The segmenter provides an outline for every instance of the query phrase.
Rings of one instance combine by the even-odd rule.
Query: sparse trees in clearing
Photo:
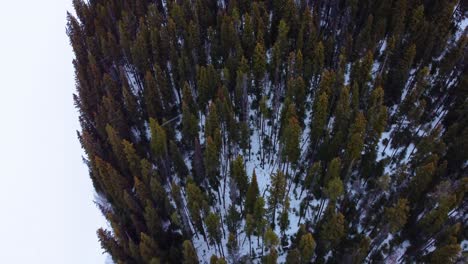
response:
[[[229,233],[228,240],[227,244],[226,245],[228,253],[229,259],[232,260],[230,261],[235,263],[238,261],[239,255],[239,247],[238,242],[236,237],[237,236],[232,233]]]
[[[289,264],[301,264],[301,257],[300,253],[298,249],[292,249],[294,250],[289,250],[286,259],[286,263]]]
[[[336,177],[328,181],[324,190],[324,195],[332,201],[336,201],[338,197],[342,195],[344,191],[343,183],[340,178]]]
[[[285,232],[288,228],[290,223],[289,218],[289,211],[290,207],[289,202],[289,198],[286,198],[283,204],[283,208],[281,213],[279,217],[279,225],[282,236],[283,237],[285,236]]]
[[[151,149],[153,154],[155,158],[159,158],[163,159],[167,157],[167,137],[166,132],[155,119],[150,119],[151,139]]]
[[[279,244],[279,239],[275,232],[270,228],[267,228],[267,229],[264,235],[264,246],[271,249]]]
[[[264,236],[264,245],[267,249],[268,247],[269,253],[264,258],[264,262],[274,264],[272,263],[277,263],[278,253],[276,247],[279,243],[279,239],[275,233],[271,228],[268,228],[265,233]]]
[[[234,233],[237,237],[237,234],[239,230],[241,222],[241,215],[238,211],[235,205],[236,204],[231,204],[228,210],[227,216],[226,219],[226,224],[229,232]]]
[[[300,145],[299,147],[300,142],[301,128],[299,122],[296,117],[292,116],[285,122],[287,122],[283,130],[282,135],[282,144],[283,146],[282,151],[283,155],[287,161],[295,165],[298,161],[300,154]]]
[[[360,156],[362,150],[364,146],[364,142],[366,123],[367,122],[363,114],[360,112],[357,114],[353,124],[351,125],[347,144],[345,154],[345,161],[347,168],[346,179],[349,179],[354,163]]]

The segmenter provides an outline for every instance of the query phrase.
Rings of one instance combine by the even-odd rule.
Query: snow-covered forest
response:
[[[85,160],[97,194],[96,202],[109,223],[108,229],[99,229],[97,233],[103,248],[118,263],[466,263],[468,259],[467,223],[468,91],[468,6],[465,1],[445,0],[328,0],[274,0],[270,1],[224,0],[135,0],[74,0],[75,14],[69,14],[67,30],[75,54],[76,86],[75,103],[80,112],[81,131],[77,134],[86,153]]]

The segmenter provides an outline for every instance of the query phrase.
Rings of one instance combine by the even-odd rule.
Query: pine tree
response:
[[[156,81],[151,73],[152,72],[147,71],[145,76],[144,97],[147,115],[151,118],[163,117],[163,113],[164,111],[158,86],[157,87]]]
[[[141,255],[143,260],[148,263],[154,259],[157,259],[157,252],[159,251],[156,242],[151,237],[146,234],[142,232],[140,238],[140,245],[139,243],[140,255]]]
[[[329,198],[332,201],[336,201],[337,198],[343,194],[344,190],[343,184],[340,178],[336,177],[335,177],[328,181],[328,182],[324,190],[324,192],[325,196]]]
[[[320,242],[324,243],[324,247],[328,248],[337,245],[341,240],[345,234],[344,220],[344,216],[340,212],[336,213],[334,208],[330,205],[327,209],[325,214],[323,218],[325,220],[322,224],[319,232]]]
[[[327,183],[333,179],[338,178],[340,178],[341,163],[341,159],[337,157],[333,159],[328,165],[327,171],[324,180],[324,182]]]
[[[412,179],[410,185],[410,195],[411,201],[415,201],[419,200],[420,196],[427,190],[428,186],[430,183],[434,174],[436,168],[434,163],[431,162],[417,168],[416,171],[415,175]]]
[[[226,217],[226,224],[229,232],[233,233],[237,235],[238,230],[240,227],[241,220],[241,216],[236,207],[234,204],[231,204],[231,205],[228,210],[228,213]]]
[[[253,213],[256,201],[259,195],[259,189],[256,176],[255,169],[252,174],[252,178],[246,194],[245,205],[245,210],[248,214],[252,214]]]
[[[254,207],[253,216],[255,223],[255,227],[258,239],[263,234],[267,225],[267,222],[265,218],[264,219],[265,213],[265,207],[264,209],[265,203],[263,197],[259,196],[256,201]]]
[[[189,108],[185,102],[184,102],[182,106],[182,133],[183,139],[186,145],[191,146],[193,145],[194,140],[198,135],[198,122],[197,116],[190,112]]]
[[[187,204],[193,221],[195,226],[202,235],[205,236],[205,232],[203,226],[203,218],[207,215],[208,211],[208,204],[206,200],[205,196],[202,192],[196,185],[192,183],[187,183]]]
[[[219,167],[220,163],[219,158],[219,149],[218,147],[211,137],[208,137],[207,140],[205,154],[205,158],[204,162],[206,170],[206,173],[211,186],[216,190],[218,190],[219,182]]]
[[[210,264],[227,264],[226,260],[223,258],[219,258],[218,256],[214,255],[212,255],[210,259]]]
[[[245,220],[246,218],[245,225],[245,233],[249,240],[249,254],[250,256],[252,251],[251,242],[251,237],[253,234],[255,230],[255,225],[254,218],[252,214],[247,214]]]
[[[371,92],[367,121],[368,119],[367,126],[368,126],[367,131],[367,135],[368,139],[366,141],[369,145],[376,144],[381,135],[385,128],[387,119],[387,110],[383,103],[384,96],[384,92],[382,87],[378,87]]]
[[[300,240],[299,246],[302,262],[302,263],[306,263],[310,262],[314,254],[315,246],[316,248],[316,243],[311,233],[307,233],[302,236]]]
[[[150,119],[151,141],[151,149],[153,154],[155,158],[166,158],[167,156],[167,137],[166,132],[162,126],[154,119]]]
[[[192,174],[196,183],[199,184],[204,184],[206,177],[205,179],[205,174],[203,156],[200,144],[198,138],[195,138],[194,148],[194,152],[192,160]]]
[[[278,172],[271,175],[270,178],[271,186],[269,190],[270,190],[270,194],[268,198],[268,204],[271,215],[272,215],[271,220],[271,226],[273,227],[275,226],[276,212],[277,208],[279,204],[284,198],[286,191],[286,179],[284,174],[280,171],[278,171]]]
[[[221,243],[222,235],[220,227],[220,217],[216,214],[212,212],[210,212],[206,218],[205,221],[207,228],[207,232],[210,243],[210,244],[214,245],[218,245],[218,246],[221,250]]]
[[[314,108],[310,131],[311,131],[310,135],[311,141],[314,150],[317,145],[325,131],[326,120],[328,113],[327,108],[328,110],[328,94],[324,93],[317,97],[318,100],[316,104],[314,104]]]
[[[301,262],[301,256],[299,250],[295,249],[291,250],[289,250],[286,259],[286,264],[300,264]]]
[[[108,136],[108,140],[111,146],[113,152],[118,162],[118,167],[123,170],[127,168],[125,160],[124,149],[121,138],[111,125],[107,125],[106,127],[106,131]]]
[[[231,164],[231,176],[235,181],[239,190],[240,195],[241,199],[245,197],[248,189],[249,184],[248,181],[248,177],[246,173],[242,157],[241,156],[237,156],[237,158],[232,161]]]
[[[277,263],[278,256],[278,252],[277,252],[276,248],[271,248],[269,253],[268,255],[264,257],[264,263],[267,264],[273,264]]]
[[[320,42],[316,44],[314,50],[313,49],[312,64],[312,73],[317,79],[317,75],[321,72],[324,67],[325,56],[324,53],[324,46],[322,42]]]
[[[408,201],[405,199],[399,199],[395,205],[395,206],[388,208],[385,209],[385,217],[387,220],[390,227],[390,232],[395,232],[401,229],[406,223],[409,211]]]
[[[198,257],[196,252],[192,244],[189,240],[185,240],[183,243],[183,254],[184,258],[183,263],[186,264],[195,264],[199,263]]]
[[[247,58],[251,58],[253,54],[255,47],[255,39],[253,27],[253,24],[251,16],[247,13],[245,13],[244,18],[244,27],[242,33],[242,43],[243,49]]]
[[[128,163],[128,166],[131,172],[134,176],[140,175],[141,171],[140,161],[141,159],[136,152],[135,148],[134,148],[133,144],[126,140],[122,140],[123,150]]]
[[[170,140],[170,153],[171,159],[174,165],[174,168],[178,175],[180,179],[183,179],[187,177],[189,172],[181,153],[180,154],[179,148],[174,141]]]
[[[321,163],[319,162],[314,162],[308,171],[303,183],[303,190],[302,188],[301,193],[302,195],[302,191],[305,190],[312,191],[310,190],[314,187],[313,185],[318,182],[319,175],[321,170]]]
[[[400,102],[400,96],[406,82],[412,65],[416,50],[416,46],[414,44],[405,49],[404,53],[395,58],[396,61],[388,74],[386,88],[388,92],[385,93],[387,102],[396,103]]]
[[[348,179],[352,171],[355,160],[359,158],[362,150],[364,146],[364,141],[366,124],[367,122],[362,112],[357,113],[357,114],[353,124],[352,124],[350,128],[350,132],[346,148],[345,155],[345,162],[347,163],[348,169],[346,176]]]
[[[220,120],[217,108],[217,103],[215,102],[209,106],[209,111],[205,124],[205,136],[206,138],[210,137],[214,138],[215,136],[215,132],[220,129]]]
[[[282,148],[283,155],[286,159],[288,161],[295,165],[299,159],[300,153],[300,145],[299,147],[301,132],[301,128],[297,119],[293,116],[289,118],[283,130],[282,134],[283,150]]]
[[[256,89],[254,94],[256,95],[258,101],[260,99],[261,95],[261,87],[260,87],[263,83],[262,81],[264,77],[266,69],[266,56],[265,49],[262,43],[258,42],[257,43],[255,47],[252,62],[253,60],[253,65],[252,69],[255,80],[255,85]]]

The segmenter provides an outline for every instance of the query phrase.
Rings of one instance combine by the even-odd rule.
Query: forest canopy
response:
[[[108,229],[101,228],[96,232],[103,249],[117,263],[462,263],[468,262],[466,225],[468,180],[468,28],[467,5],[465,1],[447,0],[378,0],[372,1],[272,0],[268,1],[214,0],[73,0],[74,12],[68,15],[67,31],[75,56],[76,92],[74,96],[81,126],[78,136],[85,151],[85,161],[98,198],[96,203],[109,223]]]

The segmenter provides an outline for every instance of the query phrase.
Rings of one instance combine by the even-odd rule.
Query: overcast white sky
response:
[[[81,161],[82,152],[75,132],[79,126],[72,99],[74,89],[74,80],[72,64],[72,51],[65,33],[66,11],[71,9],[71,0],[47,0],[43,1],[31,0],[0,0],[0,160],[0,263],[104,263],[105,259],[95,234],[97,228],[107,225],[93,203],[93,189],[87,173],[87,169]]]

